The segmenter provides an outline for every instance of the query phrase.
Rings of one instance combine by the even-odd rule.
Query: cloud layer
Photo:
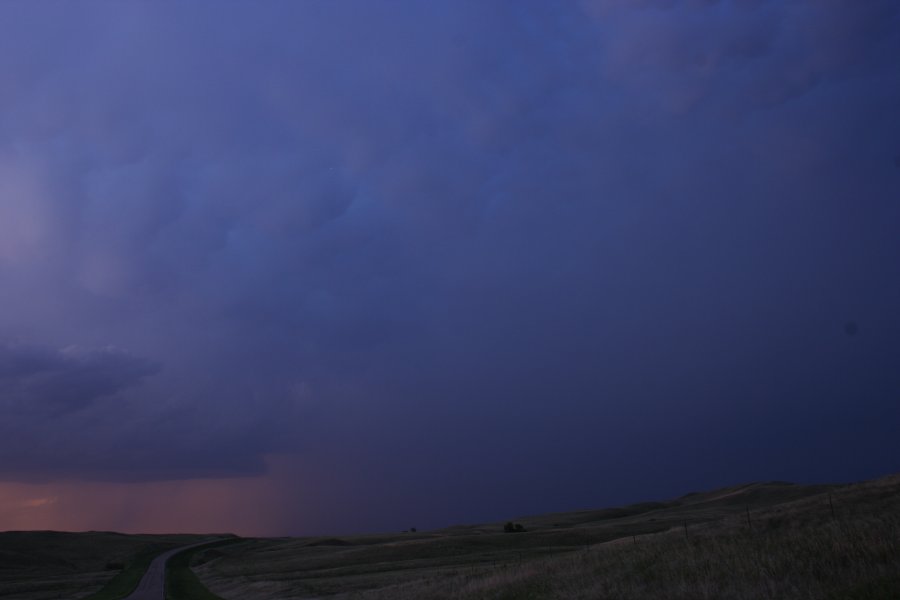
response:
[[[48,408],[53,412],[82,409],[96,400],[113,394],[136,383],[142,378],[156,373],[158,366],[150,362],[135,358],[114,348],[91,350],[70,347],[60,350],[8,343],[0,347],[0,392],[5,402],[7,411],[19,410],[40,412]]]
[[[892,1],[733,1],[398,2],[223,4],[11,4],[0,7],[0,415],[2,477],[12,480],[67,478],[124,481],[259,475],[268,455],[294,456],[301,497],[315,487],[325,506],[364,492],[373,496],[367,522],[393,526],[394,491],[421,504],[421,519],[445,509],[472,516],[608,502],[736,477],[853,478],[899,466],[874,456],[897,456],[888,424],[896,422],[898,316],[900,149],[899,9]],[[492,499],[478,504],[457,491],[476,488]]]

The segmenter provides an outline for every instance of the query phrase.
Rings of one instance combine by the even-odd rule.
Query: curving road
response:
[[[134,592],[124,600],[165,600],[165,577],[166,563],[170,557],[178,553],[193,547],[208,544],[211,542],[207,541],[201,543],[185,546],[168,551],[160,555],[153,560]]]

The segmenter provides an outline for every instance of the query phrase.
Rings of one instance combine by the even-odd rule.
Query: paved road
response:
[[[171,556],[189,548],[210,543],[209,541],[178,548],[165,552],[153,560],[135,591],[124,600],[165,600],[165,576],[166,562]]]

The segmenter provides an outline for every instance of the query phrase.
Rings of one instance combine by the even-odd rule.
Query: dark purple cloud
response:
[[[83,408],[98,399],[111,395],[135,384],[145,377],[156,373],[159,367],[151,362],[133,357],[114,348],[105,348],[97,350],[68,347],[61,350],[9,343],[0,347],[0,391],[6,403],[7,410],[40,411],[48,406],[53,410],[74,410]]]
[[[895,468],[900,328],[898,126],[900,11],[893,2],[645,1],[584,0],[571,3],[272,2],[265,4],[11,4],[0,7],[0,349],[3,424],[26,419],[0,442],[4,478],[168,479],[260,473],[265,455],[288,454],[320,474],[296,494],[315,488],[329,507],[346,501],[362,527],[395,527],[397,494],[417,506],[416,519],[456,520],[606,503],[749,478],[825,479],[862,477]],[[40,419],[21,408],[33,404],[49,407]],[[365,510],[346,498],[373,498]]]

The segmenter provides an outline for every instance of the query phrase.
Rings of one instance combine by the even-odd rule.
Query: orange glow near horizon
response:
[[[280,499],[278,476],[271,471],[257,477],[206,479],[133,483],[89,482],[12,483],[0,481],[0,531],[12,530],[115,531],[126,533],[230,533],[249,536],[281,535],[287,504]]]

